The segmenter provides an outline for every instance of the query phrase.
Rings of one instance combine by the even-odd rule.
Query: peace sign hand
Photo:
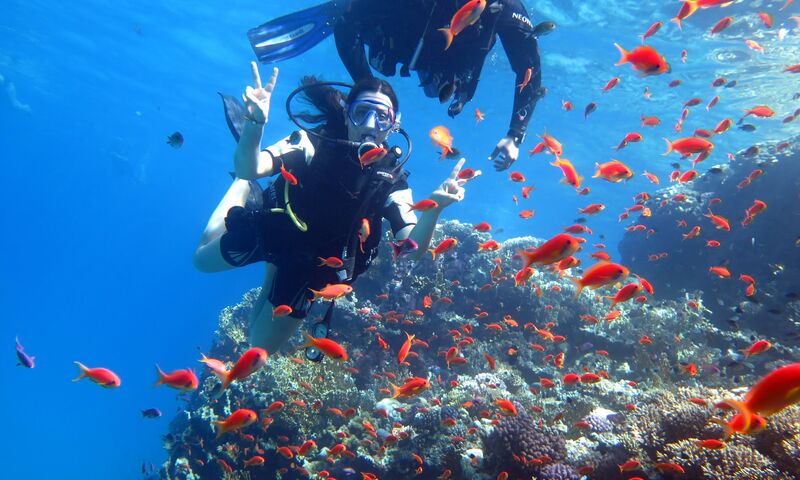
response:
[[[242,97],[248,112],[249,119],[256,123],[265,124],[268,120],[269,108],[271,95],[275,87],[278,75],[278,67],[273,68],[272,74],[267,84],[262,87],[261,79],[256,62],[251,62],[251,66],[253,77],[254,88],[248,85]]]
[[[465,191],[463,185],[469,180],[463,179],[459,179],[458,175],[466,159],[461,158],[456,165],[447,179],[432,193],[430,198],[434,200],[439,204],[441,209],[453,203],[459,202],[464,199]]]

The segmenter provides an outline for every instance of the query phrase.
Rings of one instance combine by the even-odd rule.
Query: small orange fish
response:
[[[257,347],[253,347],[245,352],[223,379],[222,386],[219,392],[223,391],[234,381],[246,378],[260,369],[266,363],[268,356],[267,350]]]
[[[406,333],[407,338],[403,344],[398,352],[397,361],[398,359],[398,364],[402,364],[404,362],[410,351],[415,335],[410,335]]]
[[[226,420],[212,422],[219,427],[216,437],[217,438],[221,437],[224,433],[233,432],[244,428],[257,421],[258,416],[255,411],[247,409],[241,409],[234,411]]]
[[[523,92],[522,91],[529,83],[532,77],[533,68],[527,68],[524,74],[523,79],[521,84],[517,85],[519,88],[519,92]]]
[[[505,399],[499,399],[494,403],[501,409],[504,414],[511,416],[516,416],[518,413],[516,406],[510,401]]]
[[[630,52],[627,51],[619,45],[615,43],[615,47],[620,51],[621,58],[615,65],[619,66],[625,63],[630,63],[635,70],[639,71],[641,76],[656,75],[670,72],[671,68],[662,55],[652,47],[646,45],[637,47]]]
[[[325,300],[335,300],[344,296],[352,292],[353,290],[352,286],[345,284],[329,284],[319,291],[308,288],[313,293],[313,297],[312,301],[321,298]]]
[[[333,340],[326,338],[315,338],[304,332],[304,335],[307,341],[306,347],[316,347],[324,354],[330,358],[341,361],[347,361],[348,357],[346,350],[339,344]]]
[[[71,381],[78,381],[84,378],[88,378],[95,383],[105,388],[117,388],[121,385],[121,381],[117,374],[110,370],[105,368],[90,368],[77,361],[73,362],[80,368],[80,375]]]
[[[284,162],[281,163],[280,171],[281,175],[287,183],[294,186],[299,184],[298,180],[290,171],[286,170]]]
[[[429,136],[434,144],[442,149],[440,160],[448,157],[453,157],[461,154],[453,146],[453,138],[449,130],[445,127],[440,125],[430,130]]]
[[[285,305],[279,305],[274,307],[272,313],[273,318],[283,317],[291,314],[293,310],[291,306],[283,304]]]
[[[153,387],[164,384],[173,388],[184,391],[188,391],[197,389],[199,382],[197,377],[192,369],[181,369],[168,373],[163,372],[157,364],[156,366],[158,378]]]
[[[439,31],[443,32],[445,36],[445,51],[450,47],[455,37],[465,29],[478,21],[486,6],[486,0],[470,0],[465,4],[455,13],[451,19],[450,26],[446,28],[440,28]]]
[[[430,387],[430,383],[427,379],[419,377],[413,377],[406,380],[406,382],[400,387],[390,383],[394,391],[392,398],[409,398],[418,395]]]
[[[586,287],[593,289],[597,289],[602,287],[625,279],[629,275],[629,270],[622,265],[610,262],[599,262],[586,270],[581,278],[572,278],[577,287],[576,296]]]
[[[476,124],[484,120],[485,116],[484,113],[481,112],[480,109],[476,108],[475,110],[475,114]]]
[[[426,211],[437,208],[439,206],[437,202],[431,199],[424,199],[419,201],[414,204],[409,204],[409,212],[414,210],[419,211]]]
[[[557,157],[555,161],[550,164],[561,169],[564,177],[561,181],[577,189],[579,189],[584,178],[580,176],[571,162],[567,159]]]
[[[359,161],[363,170],[364,166],[365,167],[377,162],[384,158],[388,152],[386,148],[380,147],[376,147],[367,151],[359,157]]]

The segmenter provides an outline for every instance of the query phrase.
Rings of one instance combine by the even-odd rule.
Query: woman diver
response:
[[[195,267],[204,272],[216,272],[260,261],[268,262],[263,287],[251,313],[250,342],[273,353],[293,335],[313,302],[311,289],[319,290],[329,284],[349,284],[368,268],[380,242],[382,218],[389,220],[394,238],[413,260],[427,252],[441,209],[464,198],[464,180],[456,178],[465,159],[459,161],[448,178],[429,196],[436,206],[421,213],[419,221],[411,210],[412,198],[398,147],[389,147],[386,141],[391,133],[400,132],[399,102],[391,86],[383,80],[370,78],[355,84],[346,95],[329,84],[307,76],[287,100],[288,114],[302,128],[265,149],[261,149],[263,129],[268,120],[271,97],[279,74],[275,67],[268,83],[262,86],[257,66],[252,62],[254,85],[246,87],[243,109],[237,102],[226,102],[229,125],[239,139],[234,156],[235,179],[209,219],[194,256]],[[298,92],[317,112],[292,115],[289,103]],[[370,165],[362,165],[366,153],[383,152],[384,147],[387,153]],[[277,177],[263,193],[255,180],[271,176]],[[239,105],[240,113],[238,121],[231,113],[230,105]],[[273,309],[279,305],[285,315],[273,315]],[[304,128],[296,118],[316,126]],[[335,256],[334,263],[320,261]]]

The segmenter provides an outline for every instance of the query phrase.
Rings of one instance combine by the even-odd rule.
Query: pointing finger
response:
[[[461,168],[465,162],[465,158],[461,158],[457,163],[451,173],[449,177],[450,180],[454,180],[457,176],[460,171]]]
[[[257,64],[255,61],[251,61],[251,67],[254,87],[257,89],[261,89],[262,85],[260,75]]]

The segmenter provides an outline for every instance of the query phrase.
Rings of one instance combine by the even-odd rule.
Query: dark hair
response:
[[[346,127],[343,120],[343,102],[350,103],[360,94],[366,91],[384,93],[391,101],[395,112],[399,111],[399,102],[395,92],[389,83],[381,79],[372,77],[358,82],[350,91],[346,99],[342,92],[337,89],[327,85],[323,85],[324,81],[314,76],[304,76],[299,84],[306,88],[300,95],[301,100],[315,108],[316,113],[306,111],[300,112],[294,116],[309,124],[321,125],[329,136],[347,136]]]

